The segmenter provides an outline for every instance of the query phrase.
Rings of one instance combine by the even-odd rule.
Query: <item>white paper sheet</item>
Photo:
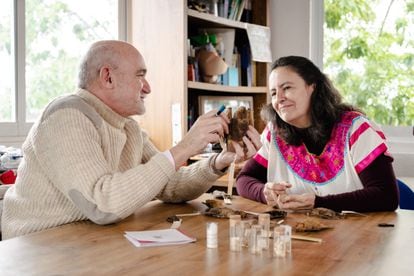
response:
[[[138,247],[146,247],[159,246],[190,243],[196,241],[196,239],[188,236],[183,233],[177,229],[163,229],[161,230],[134,231],[126,231],[124,236],[132,243]]]

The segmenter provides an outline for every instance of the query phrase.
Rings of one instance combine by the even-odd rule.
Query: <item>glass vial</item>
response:
[[[290,225],[280,225],[284,227],[285,231],[285,242],[286,252],[287,254],[291,254],[291,243],[292,229]]]
[[[270,228],[270,214],[259,214],[258,219],[258,223],[261,227],[261,232],[259,241],[259,245],[260,249],[265,250],[266,250],[269,248]]]
[[[274,242],[273,246],[274,252],[274,256],[281,257],[285,257],[289,254],[291,253],[291,226],[287,225],[279,225],[274,228]]]
[[[261,235],[261,231],[262,227],[261,226],[256,224],[257,225],[252,225],[249,238],[249,252],[252,254],[256,254],[261,253],[261,249],[259,246],[259,240]]]
[[[241,246],[247,248],[249,243],[249,239],[250,235],[251,227],[253,223],[254,222],[250,221],[244,220],[246,221],[241,221]]]
[[[209,248],[217,248],[218,246],[218,224],[215,222],[207,222],[206,227],[206,247]]]
[[[241,233],[242,235],[241,228],[241,216],[239,215],[233,215],[229,216],[229,239],[230,251],[237,251],[235,252],[241,251],[241,242],[242,238]]]

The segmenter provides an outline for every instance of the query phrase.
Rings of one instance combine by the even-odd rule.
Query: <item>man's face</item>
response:
[[[146,97],[151,91],[149,84],[145,77],[147,71],[144,59],[140,53],[134,49],[129,49],[124,52],[124,59],[119,62],[120,66],[113,71],[115,78],[115,89],[113,97],[116,102],[113,105],[119,114],[125,117],[133,115],[141,115],[145,113],[145,104],[144,102]]]

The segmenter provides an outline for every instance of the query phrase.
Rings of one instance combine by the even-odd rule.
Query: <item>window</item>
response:
[[[13,2],[9,1],[3,4],[0,10],[0,64],[3,64],[0,68],[2,79],[0,82],[0,97],[1,101],[0,108],[0,122],[11,122],[15,121],[15,106],[14,92],[14,87],[13,78],[14,80],[13,59],[14,56],[12,52],[13,46],[12,34],[10,31],[12,26]]]
[[[408,164],[413,164],[414,160],[413,128],[414,122],[414,53],[414,0],[314,0],[315,4],[314,33],[320,36],[314,43],[313,56],[321,62],[323,56],[324,71],[328,74],[347,101],[361,108],[372,119],[381,125],[387,137],[389,149],[394,159],[393,165],[396,176],[412,176],[412,170]],[[323,46],[323,55],[317,51],[317,46]]]
[[[361,108],[372,119],[380,124],[390,126],[414,126],[414,0],[324,0],[325,18],[323,34],[324,38],[324,72],[328,74],[347,101]]]
[[[2,65],[0,71],[2,78],[0,85],[0,95],[1,99],[0,112],[0,137],[25,136],[33,123],[50,100],[62,94],[71,93],[76,89],[78,65],[83,54],[92,42],[103,39],[119,39],[126,40],[126,13],[125,9],[127,0],[26,0],[8,0],[3,2],[0,11],[0,61]]]

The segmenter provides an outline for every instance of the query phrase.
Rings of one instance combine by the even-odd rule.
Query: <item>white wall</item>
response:
[[[387,138],[389,149],[394,159],[394,163],[393,164],[395,172],[398,177],[414,177],[414,142],[413,127],[393,127],[381,126]]]
[[[26,137],[20,136],[16,137],[12,136],[13,137],[0,137],[0,145],[3,145],[9,147],[9,146],[14,147],[21,148],[24,141]]]
[[[306,0],[270,0],[270,14],[271,40],[271,47],[273,60],[274,60],[282,56],[291,55],[298,55],[310,58],[310,1]]]

